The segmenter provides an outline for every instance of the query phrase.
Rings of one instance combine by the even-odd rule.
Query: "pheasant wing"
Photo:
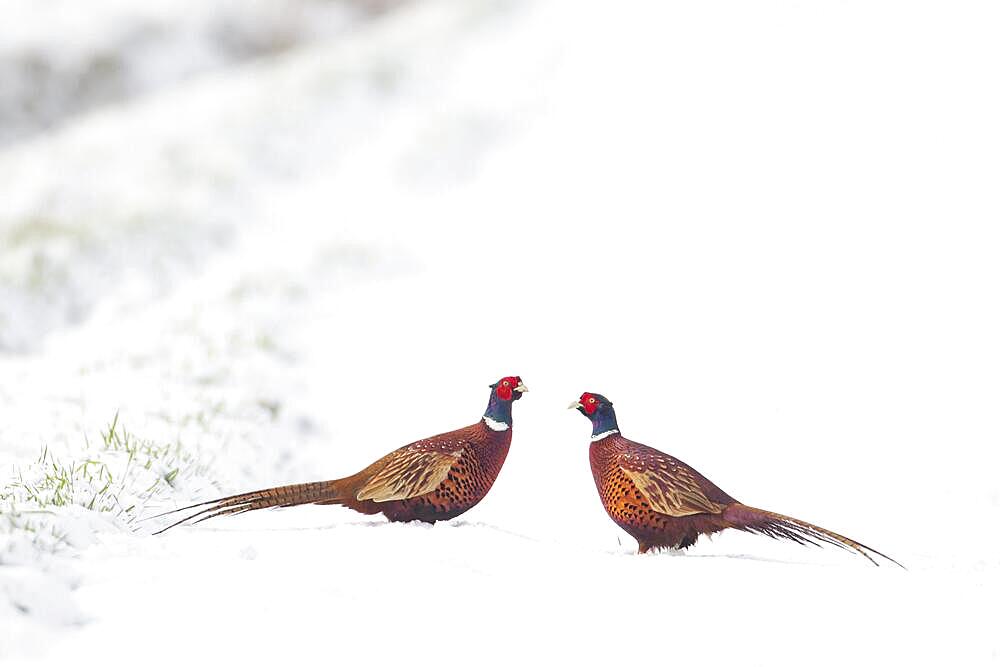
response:
[[[387,456],[387,463],[361,487],[357,494],[358,500],[371,500],[375,502],[385,502],[410,498],[433,492],[448,475],[452,467],[460,458],[463,452],[462,448],[451,451],[438,451],[412,447],[408,447],[396,451]]]
[[[708,498],[695,473],[685,465],[668,457],[654,459],[646,458],[638,462],[627,459],[620,460],[619,464],[623,471],[648,501],[654,511],[674,517],[681,517],[701,513],[717,514],[723,511],[725,505],[714,502]]]

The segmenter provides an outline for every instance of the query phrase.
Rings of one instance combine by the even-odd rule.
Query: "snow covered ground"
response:
[[[360,18],[395,2],[374,0],[150,0],[140,3],[118,0],[79,3],[72,0],[6,0],[0,30],[0,146],[56,126],[82,112],[129,99],[202,73],[288,50],[305,43],[338,38]]]
[[[405,5],[330,42],[306,40],[273,56],[157,80],[121,102],[66,116],[55,130],[11,143],[0,152],[0,468],[10,479],[0,490],[0,660],[5,665],[297,660],[509,663],[514,660],[656,661],[759,664],[988,664],[1000,662],[996,601],[1000,595],[1000,455],[1000,274],[997,226],[1000,141],[998,10],[988,2],[698,3],[436,0]],[[448,525],[392,525],[336,507],[252,513],[152,537],[149,514],[223,493],[349,474],[395,446],[477,420],[492,380],[519,373],[532,391],[516,406],[512,454],[484,503]],[[588,424],[564,406],[585,389],[614,399],[624,434],[679,456],[746,503],[802,517],[868,543],[907,564],[907,571],[752,536],[723,534],[680,555],[634,556],[635,543],[606,519],[587,464]]]

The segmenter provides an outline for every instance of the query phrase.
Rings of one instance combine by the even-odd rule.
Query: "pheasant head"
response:
[[[488,405],[483,418],[488,427],[496,431],[508,430],[512,423],[511,407],[513,402],[520,399],[523,393],[528,391],[519,376],[506,376],[490,386],[491,392]]]
[[[591,421],[593,429],[591,441],[596,441],[612,434],[619,433],[616,417],[612,402],[602,395],[585,391],[577,401],[570,404],[569,409],[576,409]]]

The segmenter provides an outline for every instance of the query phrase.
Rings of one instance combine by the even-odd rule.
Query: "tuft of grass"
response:
[[[95,444],[86,439],[82,455],[71,460],[61,460],[45,445],[34,462],[16,470],[8,483],[0,488],[0,537],[18,536],[19,541],[27,541],[34,547],[53,552],[72,543],[67,531],[60,528],[60,517],[79,508],[109,518],[125,529],[136,520],[141,509],[150,501],[158,501],[173,494],[175,487],[187,479],[208,473],[179,442],[160,443],[136,437],[120,424],[117,413]]]

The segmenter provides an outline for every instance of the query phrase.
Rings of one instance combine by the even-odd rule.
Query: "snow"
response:
[[[431,662],[690,660],[755,664],[996,663],[1000,498],[997,471],[1000,328],[996,184],[1000,175],[997,9],[990,3],[695,3],[439,0],[402,6],[331,41],[306,39],[274,54],[158,79],[113,104],[67,110],[58,129],[13,142],[0,152],[0,470],[33,478],[43,446],[62,462],[94,457],[113,467],[122,514],[80,507],[95,489],[82,483],[70,505],[40,509],[20,494],[13,500],[38,530],[7,527],[8,499],[0,508],[0,659],[5,664],[247,662],[308,659]],[[478,420],[495,379],[514,373],[532,389],[514,408],[512,452],[492,492],[478,507],[446,525],[395,525],[328,506],[253,513],[150,536],[159,522],[131,520],[225,493],[351,474],[394,447]],[[873,567],[861,558],[738,534],[704,539],[683,555],[634,555],[635,542],[610,522],[598,503],[588,466],[589,423],[564,407],[586,389],[613,399],[623,434],[685,460],[741,501],[818,523],[886,552],[909,568]],[[100,434],[116,416],[130,434],[189,456],[174,483],[143,493],[168,467],[121,475],[122,454],[102,451]],[[199,25],[180,4],[154,3],[159,22]],[[40,12],[33,35],[53,58],[66,55]]]
[[[0,146],[58,126],[65,120],[90,109],[126,100],[196,75],[287,50],[299,44],[339,38],[370,1],[266,0],[239,2],[232,0],[152,0],[138,4],[122,0],[105,0],[83,4],[67,0],[8,0],[4,7],[4,22],[0,24],[0,78],[5,82],[0,107]]]

